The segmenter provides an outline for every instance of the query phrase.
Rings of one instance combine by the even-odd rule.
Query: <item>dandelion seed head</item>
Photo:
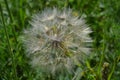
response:
[[[88,26],[83,18],[78,16],[74,16],[71,9],[58,10],[57,8],[52,8],[50,9],[46,9],[40,13],[37,14],[33,16],[33,18],[30,22],[30,23],[32,27],[24,31],[23,40],[24,45],[27,53],[27,55],[31,60],[30,62],[33,68],[40,68],[46,71],[50,72],[55,73],[59,71],[63,71],[66,70],[70,72],[74,71],[74,67],[82,61],[83,61],[83,55],[86,55],[90,53],[90,48],[85,44],[88,44],[92,42],[92,40],[89,35],[92,31],[91,30]]]

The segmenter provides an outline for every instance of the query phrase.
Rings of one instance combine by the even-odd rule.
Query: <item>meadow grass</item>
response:
[[[68,0],[0,0],[0,80],[120,80],[120,19],[120,0]],[[61,74],[57,76],[46,75],[40,72],[37,75],[36,73],[31,67],[28,62],[30,60],[25,56],[25,52],[20,39],[19,38],[20,35],[22,35],[24,29],[30,27],[30,24],[28,23],[31,19],[32,15],[38,12],[40,12],[46,8],[50,8],[48,7],[56,7],[60,9],[64,8],[62,7],[67,7],[73,9],[74,13],[78,12],[84,16],[87,22],[91,28],[93,32],[89,35],[91,36],[93,40],[92,52],[93,53],[89,54],[88,58],[84,63],[79,65],[75,75],[68,74],[68,75]]]

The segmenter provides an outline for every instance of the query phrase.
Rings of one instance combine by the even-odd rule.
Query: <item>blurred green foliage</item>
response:
[[[3,12],[3,16],[1,13],[0,20],[0,80],[73,80],[120,80],[120,19],[120,0],[0,0],[1,9],[0,11]],[[92,53],[88,56],[88,60],[76,70],[77,75],[68,75],[60,74],[57,76],[46,75],[41,73],[37,74],[36,74],[34,70],[33,71],[28,63],[28,58],[26,58],[24,50],[21,43],[19,39],[19,37],[24,29],[30,26],[30,24],[28,23],[31,19],[32,15],[38,12],[40,12],[44,9],[49,7],[56,7],[60,9],[64,8],[65,7],[71,8],[76,12],[80,13],[80,15],[84,16],[88,24],[89,24],[93,31],[93,33],[91,33],[91,37],[92,37],[94,41],[93,44],[93,49]],[[9,41],[7,38],[6,33],[4,27],[8,28],[7,29],[7,33],[9,37]],[[9,48],[8,41],[10,42],[10,51]],[[4,19],[5,22],[3,22],[3,17]],[[107,63],[108,65],[105,64]]]

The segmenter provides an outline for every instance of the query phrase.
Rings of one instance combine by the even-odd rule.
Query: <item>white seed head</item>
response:
[[[32,20],[30,23],[32,27],[24,31],[23,40],[22,38],[27,54],[27,55],[31,60],[30,64],[31,62],[32,67],[36,68],[40,68],[44,70],[45,71],[56,73],[57,71],[61,71],[68,70],[69,72],[74,71],[74,67],[78,64],[83,60],[83,55],[89,54],[90,52],[90,48],[86,45],[92,42],[92,40],[89,35],[89,33],[93,32],[91,30],[88,26],[85,21],[82,17],[76,16],[74,15],[71,9],[65,9],[60,11],[56,8],[52,8],[50,9],[46,9],[40,13],[34,15]]]

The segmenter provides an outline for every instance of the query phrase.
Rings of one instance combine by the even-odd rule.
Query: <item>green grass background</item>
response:
[[[0,80],[70,80],[120,80],[120,0],[0,0]],[[92,53],[88,56],[88,60],[86,61],[85,61],[84,65],[80,65],[77,71],[78,75],[70,75],[71,74],[66,75],[60,74],[57,76],[51,77],[51,75],[46,75],[41,73],[37,74],[36,73],[30,66],[28,63],[28,58],[26,58],[25,53],[20,40],[19,41],[19,37],[24,29],[30,26],[29,21],[31,20],[31,16],[36,13],[43,10],[44,8],[48,8],[50,7],[56,7],[60,9],[66,7],[70,8],[69,7],[73,9],[73,11],[81,13],[85,18],[87,22],[90,26],[93,31],[94,32],[90,34],[93,40],[94,40],[93,45],[93,49]],[[74,76],[76,76],[76,78],[74,79]]]

